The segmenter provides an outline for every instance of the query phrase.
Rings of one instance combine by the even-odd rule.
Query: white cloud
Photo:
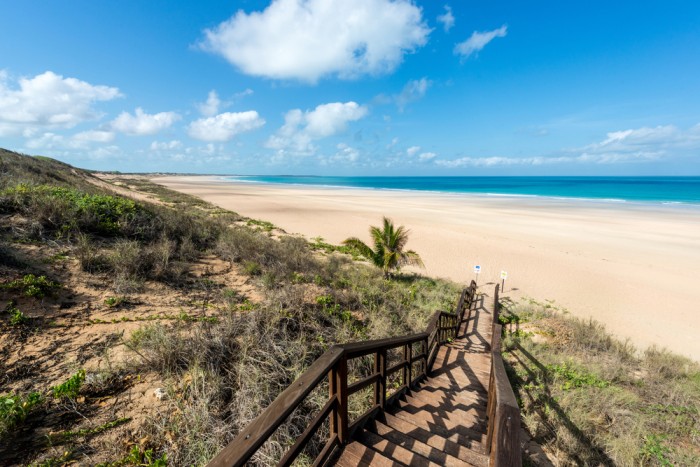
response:
[[[266,147],[283,151],[289,151],[297,155],[308,155],[314,153],[316,148],[312,145],[313,141],[339,133],[345,130],[349,122],[358,120],[364,117],[368,112],[366,107],[351,101],[344,103],[338,102],[318,105],[314,110],[304,112],[300,109],[293,109],[286,113],[284,125],[266,141]]]
[[[112,142],[115,136],[113,132],[101,130],[91,130],[78,133],[70,137],[50,132],[43,133],[41,136],[28,139],[26,143],[27,147],[33,149],[50,149],[54,150],[59,149],[89,149],[91,143],[107,143]]]
[[[419,160],[422,161],[426,161],[434,159],[437,155],[436,153],[430,152],[424,152],[426,153],[421,153],[419,156]]]
[[[505,24],[499,28],[491,31],[482,32],[474,31],[470,38],[463,42],[457,44],[454,49],[454,53],[460,56],[464,59],[468,58],[471,55],[480,51],[490,42],[495,38],[500,37],[505,37],[507,34],[507,26]]]
[[[588,146],[587,149],[592,150],[609,150],[623,151],[636,150],[640,148],[647,148],[651,146],[665,148],[691,145],[700,143],[700,124],[685,131],[683,131],[672,125],[659,126],[655,127],[645,127],[612,132],[608,133],[606,139],[601,142]]]
[[[90,130],[75,134],[72,138],[76,141],[105,143],[110,142],[114,140],[115,136],[114,132],[110,131],[102,130]]]
[[[178,140],[172,140],[168,142],[163,142],[153,141],[150,146],[151,151],[164,151],[182,149],[182,143]]]
[[[210,117],[216,115],[219,111],[221,105],[221,101],[218,96],[217,92],[215,90],[211,90],[206,101],[202,103],[197,104],[196,106],[200,113],[205,116]]]
[[[248,88],[243,91],[234,94],[234,98],[236,99],[240,99],[247,96],[254,94],[254,92],[252,89]]]
[[[341,143],[337,145],[338,152],[330,159],[334,162],[339,162],[352,163],[356,162],[359,158],[359,151],[355,148],[351,147],[344,143]]]
[[[34,128],[70,128],[82,122],[98,118],[100,114],[93,107],[96,102],[111,100],[121,96],[118,88],[99,85],[95,86],[75,78],[66,78],[49,71],[31,78],[21,78],[17,81],[18,87],[12,87],[7,72],[0,73],[0,135],[21,134]]]
[[[410,146],[406,151],[407,155],[409,156],[413,156],[418,153],[421,149],[421,147],[419,146]]]
[[[419,80],[413,80],[408,82],[404,87],[399,95],[395,97],[395,101],[401,112],[407,104],[418,100],[424,97],[429,87],[431,86],[432,82],[426,78],[422,78]]]
[[[672,125],[640,128],[609,132],[602,141],[588,145],[582,148],[564,151],[560,155],[552,156],[540,156],[519,158],[498,156],[486,157],[464,157],[452,160],[436,160],[435,164],[449,168],[460,167],[527,166],[534,166],[560,164],[614,164],[648,162],[666,159],[674,156],[691,155],[700,148],[700,123],[686,130],[682,130]]]
[[[33,149],[53,149],[64,148],[66,145],[66,141],[64,137],[54,133],[48,132],[41,135],[40,137],[31,139],[26,142],[26,147]]]
[[[152,135],[170,127],[176,121],[181,118],[176,112],[162,112],[155,114],[147,114],[140,108],[136,108],[134,116],[127,112],[123,112],[115,119],[111,123],[111,128],[120,132],[131,135]]]
[[[404,54],[425,44],[430,30],[423,21],[421,9],[408,0],[274,0],[264,11],[247,13],[242,10],[216,27],[204,31],[205,38],[200,45],[204,50],[221,55],[246,74],[277,79],[295,79],[312,83],[325,76],[336,75],[344,79],[366,74],[379,74],[393,71],[402,60]]]
[[[437,21],[443,24],[444,31],[447,32],[454,26],[455,22],[455,17],[453,16],[451,7],[449,5],[445,5],[445,10],[446,10],[444,14],[437,17]]]
[[[221,142],[228,141],[238,134],[254,130],[263,126],[265,122],[256,111],[246,111],[244,112],[225,112],[209,118],[204,118],[191,122],[188,128],[188,134],[193,138],[205,141],[214,141]]]
[[[700,148],[700,125],[683,132],[672,126],[661,126],[654,128],[644,128],[612,132],[607,134],[607,138],[601,142],[592,144],[577,150],[563,151],[564,155],[552,156],[542,156],[518,158],[497,156],[489,157],[465,157],[453,160],[437,160],[436,164],[447,167],[461,167],[472,166],[479,167],[528,165],[533,166],[560,164],[614,164],[656,161],[667,157],[684,149],[695,149]]]

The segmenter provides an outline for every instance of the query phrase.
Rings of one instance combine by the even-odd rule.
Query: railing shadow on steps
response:
[[[287,451],[278,464],[282,466],[291,465],[325,421],[330,418],[330,432],[328,440],[314,461],[314,465],[324,465],[337,448],[347,443],[355,431],[430,374],[440,346],[452,341],[457,335],[465,313],[470,313],[476,297],[476,284],[473,280],[469,286],[463,290],[454,313],[439,311],[435,312],[428,324],[426,331],[416,334],[386,339],[335,345],[314,361],[308,369],[277,398],[209,463],[209,467],[243,466],[287,418],[324,379],[328,377],[329,399],[291,447]],[[493,430],[489,421],[489,445],[501,450],[500,437],[514,435],[519,457],[519,411],[517,415],[517,428],[512,420],[512,408],[499,410],[502,403],[510,400],[499,391],[492,399],[492,385],[489,389],[489,409],[493,398],[494,417],[511,417]],[[355,420],[350,421],[348,415],[348,396],[374,385],[373,406]],[[348,385],[348,361],[374,354],[374,373]],[[401,385],[387,398],[387,378],[401,370]],[[403,347],[403,358],[396,364],[387,368],[387,351]],[[496,387],[500,387],[505,371],[500,359],[500,373],[496,375]],[[495,368],[492,360],[491,378],[493,382]],[[497,463],[492,465],[517,465]],[[419,348],[414,355],[414,346]],[[515,399],[511,388],[510,395]],[[414,375],[416,364],[418,368]]]

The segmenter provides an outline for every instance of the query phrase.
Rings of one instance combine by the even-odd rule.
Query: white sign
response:
[[[480,274],[481,270],[481,266],[479,265],[475,265],[474,268],[474,273],[476,274]]]
[[[501,271],[501,278],[502,280],[506,280],[508,275],[507,271]]]

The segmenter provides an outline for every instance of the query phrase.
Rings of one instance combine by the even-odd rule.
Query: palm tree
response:
[[[373,249],[356,237],[346,239],[343,244],[355,248],[360,254],[368,259],[376,266],[382,269],[385,277],[388,278],[392,269],[398,270],[401,266],[408,265],[415,265],[421,267],[425,267],[419,255],[411,250],[403,251],[408,239],[409,231],[403,226],[395,228],[393,222],[386,217],[383,217],[383,228],[371,226],[370,232],[374,245]]]

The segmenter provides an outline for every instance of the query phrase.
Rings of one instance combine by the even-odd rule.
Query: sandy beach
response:
[[[465,282],[474,278],[473,267],[478,263],[483,270],[477,282],[490,288],[498,281],[502,270],[509,272],[504,291],[512,298],[531,297],[539,301],[552,300],[575,316],[597,319],[619,337],[628,338],[640,349],[656,344],[700,361],[700,287],[696,284],[700,270],[700,208],[531,198],[499,197],[376,190],[274,185],[225,181],[217,177],[173,176],[153,179],[156,183],[193,195],[246,216],[269,221],[289,232],[302,234],[308,238],[320,236],[330,243],[339,243],[350,235],[369,240],[368,227],[379,224],[384,214],[411,230],[408,248],[416,250],[426,263],[424,274]]]

